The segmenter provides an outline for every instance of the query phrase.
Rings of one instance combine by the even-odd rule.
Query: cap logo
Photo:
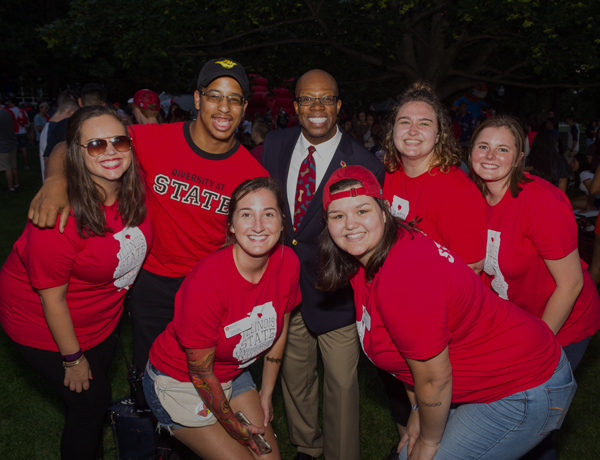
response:
[[[221,61],[216,61],[215,64],[219,64],[224,68],[230,69],[234,67],[234,66],[238,64],[230,60],[225,60]]]

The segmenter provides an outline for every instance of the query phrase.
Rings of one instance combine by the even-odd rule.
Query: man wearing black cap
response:
[[[249,83],[242,64],[228,59],[212,59],[204,65],[199,75],[197,89],[194,94],[195,106],[198,111],[197,120],[185,123],[134,125],[129,127],[137,159],[144,172],[148,196],[148,205],[153,227],[153,246],[132,289],[130,305],[131,317],[134,334],[134,364],[143,370],[147,362],[149,350],[153,342],[173,318],[174,298],[185,276],[199,260],[215,251],[224,243],[229,199],[234,188],[244,180],[268,174],[234,136],[246,108]],[[55,155],[56,151],[51,156],[46,183],[31,205],[30,213],[33,223],[42,228],[55,225],[57,213],[61,214],[60,226],[64,229],[69,209],[61,155]]]

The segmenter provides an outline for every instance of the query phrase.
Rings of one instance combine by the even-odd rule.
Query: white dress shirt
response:
[[[299,172],[302,162],[308,157],[308,148],[312,145],[305,137],[302,132],[293,151],[288,172],[287,183],[287,192],[289,208],[292,216],[287,217],[293,220],[293,216],[295,209],[295,197]],[[319,187],[322,180],[336,151],[342,136],[340,129],[337,126],[336,134],[329,140],[314,146],[316,150],[313,156],[315,161],[316,173],[315,193]]]

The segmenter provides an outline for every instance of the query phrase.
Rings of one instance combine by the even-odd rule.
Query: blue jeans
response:
[[[549,433],[560,428],[577,388],[568,360],[562,351],[560,361],[552,377],[542,385],[528,390],[519,392],[488,404],[483,403],[465,404],[450,412],[445,431],[435,460],[448,460],[452,459],[505,460],[517,459],[543,440]],[[406,445],[399,454],[399,460],[407,460]]]
[[[172,430],[176,430],[185,427],[177,423],[172,420],[168,413],[163,407],[157,394],[154,387],[154,380],[146,370],[144,374],[143,386],[146,399],[149,406],[158,420],[158,429],[165,428],[172,434]],[[256,390],[256,386],[248,369],[245,370],[232,380],[232,392],[231,399],[249,390]],[[167,375],[157,369],[149,362],[148,363],[155,375]]]
[[[542,442],[520,459],[522,460],[557,460],[558,456],[553,441],[552,434],[545,438]],[[563,348],[564,351],[571,366],[572,371],[575,372],[582,359],[591,339],[591,336],[579,342],[572,343]]]

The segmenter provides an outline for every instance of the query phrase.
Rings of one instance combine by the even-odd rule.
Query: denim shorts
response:
[[[145,396],[148,404],[152,410],[158,421],[158,429],[165,428],[172,434],[172,430],[176,430],[185,427],[177,423],[172,420],[168,413],[161,404],[159,397],[156,393],[154,385],[154,380],[146,370],[144,374],[144,379],[143,384]],[[248,369],[246,369],[232,381],[232,399],[245,392],[251,390],[256,390],[256,386]],[[152,371],[155,375],[168,375],[156,369],[149,361],[147,366],[150,366]]]

